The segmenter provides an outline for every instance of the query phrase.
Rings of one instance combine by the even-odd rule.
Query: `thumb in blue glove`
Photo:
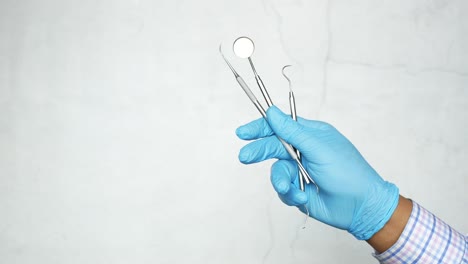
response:
[[[246,140],[255,140],[242,148],[239,154],[239,160],[243,163],[248,164],[255,163],[274,158],[279,159],[273,165],[271,171],[271,181],[281,200],[287,205],[296,206],[304,212],[306,207],[311,217],[329,225],[346,230],[361,240],[367,240],[382,228],[390,218],[398,205],[399,191],[394,184],[384,181],[377,173],[365,160],[353,144],[331,125],[323,122],[299,118],[297,123],[273,105],[267,111],[267,121],[259,119],[238,128],[236,132],[239,138]],[[304,193],[298,188],[298,170],[297,166],[275,135],[279,136],[299,150],[302,154],[303,165],[320,188],[318,193],[313,185],[307,185]]]

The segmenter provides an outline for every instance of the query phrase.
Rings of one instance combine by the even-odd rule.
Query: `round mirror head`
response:
[[[237,56],[241,58],[249,58],[253,53],[255,49],[255,46],[253,41],[249,38],[244,36],[245,37],[240,37],[235,40],[233,44],[233,50],[236,55]]]

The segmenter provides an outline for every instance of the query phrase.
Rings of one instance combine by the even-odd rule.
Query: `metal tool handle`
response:
[[[297,116],[295,98],[294,94],[291,90],[289,93],[289,99],[291,116],[294,121],[297,121]],[[303,177],[307,184],[309,184],[312,182],[316,187],[318,192],[318,186],[315,182],[310,176],[309,174],[302,174]],[[295,149],[298,159],[301,160],[301,155],[299,151],[300,150]]]
[[[258,74],[254,76],[258,85],[265,100],[268,106],[269,107],[270,107],[274,104],[273,103],[270,97],[262,80]]]
[[[297,115],[295,99],[294,92],[293,94],[292,89],[289,93],[289,100],[290,110],[291,116],[294,121],[297,121]],[[301,173],[300,177],[305,179],[306,184],[310,184],[310,183],[312,179]],[[300,150],[295,149],[297,155],[299,159],[301,159],[301,155],[299,151]]]
[[[296,106],[294,93],[291,90],[289,93],[289,98],[290,110],[291,116],[294,121],[297,121],[297,117]]]

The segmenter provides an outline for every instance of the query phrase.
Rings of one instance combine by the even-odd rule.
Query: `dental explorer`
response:
[[[265,120],[267,121],[265,109],[264,109],[243,79],[235,70],[224,55],[222,51],[221,44],[219,47],[219,51],[224,60],[234,75],[237,81],[246,94],[255,106]],[[277,137],[282,144],[290,155],[296,162],[298,166],[300,171],[305,175],[310,178],[310,177],[297,155],[292,146],[286,142],[278,136]]]
[[[288,81],[289,89],[289,97],[290,111],[292,119],[297,122],[297,115],[295,99],[294,92],[293,92],[290,78],[286,75],[285,70],[286,68],[291,67],[291,65],[287,65],[282,68],[282,74],[286,79]],[[312,182],[316,187],[318,193],[319,189],[318,186],[312,178],[308,175],[303,175],[301,172],[299,177],[301,190],[304,191],[304,181],[308,184]],[[297,155],[299,159],[301,159],[301,155],[299,151],[300,150],[295,149]]]
[[[294,95],[292,90],[291,83],[290,79],[286,75],[284,70],[288,67],[292,66],[290,65],[285,65],[282,69],[282,75],[285,77],[288,82],[289,88],[289,96],[290,112],[291,116],[294,121],[297,121],[297,117],[295,101]],[[300,173],[299,174],[299,180],[300,188],[303,192],[305,190],[304,183],[305,180],[306,184],[310,183],[309,179]],[[301,159],[301,155],[298,149],[295,148],[296,155],[297,155],[299,159]]]

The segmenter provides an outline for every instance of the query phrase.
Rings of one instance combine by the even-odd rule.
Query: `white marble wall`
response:
[[[372,263],[371,248],[344,232],[310,221],[306,230],[298,229],[305,219],[297,210],[284,206],[277,198],[269,183],[269,163],[245,166],[237,161],[238,149],[244,144],[234,136],[236,126],[257,117],[257,113],[235,82],[217,52],[220,41],[227,47],[238,35],[250,35],[256,42],[255,63],[277,104],[287,110],[287,85],[280,72],[283,65],[293,63],[295,67],[293,79],[297,96],[299,115],[329,121],[350,138],[381,175],[399,186],[402,193],[421,203],[461,231],[468,232],[468,182],[468,2],[464,0],[340,0],[189,1],[101,0],[66,1],[52,0],[1,0],[0,5],[0,263],[323,263]],[[254,85],[247,63],[228,53],[235,66]]]

